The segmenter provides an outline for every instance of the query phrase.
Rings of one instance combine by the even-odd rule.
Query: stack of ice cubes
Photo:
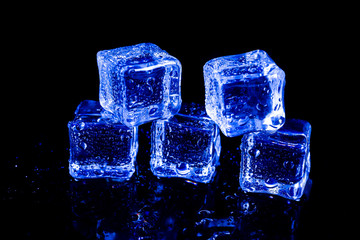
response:
[[[204,67],[204,72],[206,96],[205,103],[207,113],[218,125],[225,136],[231,137],[243,135],[241,144],[240,187],[247,192],[257,192],[275,194],[290,199],[298,200],[302,195],[309,175],[310,167],[310,139],[311,127],[309,123],[302,120],[290,119],[285,122],[284,99],[285,74],[264,51],[257,50],[242,54],[216,58],[207,62]]]
[[[181,64],[177,59],[150,42],[98,52],[97,57],[100,79],[100,102],[86,100],[81,103],[75,113],[75,119],[69,123],[70,141],[70,174],[75,178],[110,178],[120,180],[129,180],[135,171],[135,162],[138,149],[137,130],[139,125],[152,121],[151,155],[150,166],[154,174],[159,177],[179,177],[206,183],[210,182],[218,164],[220,155],[220,132],[215,122],[206,115],[204,106],[197,104],[182,104],[180,91],[181,85]]]
[[[68,124],[70,136],[70,157],[69,164],[70,174],[75,178],[110,178],[118,180],[129,180],[134,173],[138,148],[138,126],[152,121],[151,136],[151,149],[150,166],[152,173],[158,177],[179,177],[198,182],[208,183],[212,180],[219,161],[221,149],[220,130],[227,138],[243,135],[241,147],[240,187],[247,192],[258,192],[274,194],[291,199],[299,199],[303,193],[310,169],[310,155],[309,151],[311,126],[307,121],[293,119],[285,121],[284,98],[285,74],[264,51],[258,50],[242,54],[216,58],[209,61],[204,65],[205,93],[205,105],[181,102],[181,64],[178,60],[154,44],[142,43],[132,46],[123,47],[98,52],[97,57],[100,79],[100,94],[99,101],[86,100],[79,105],[75,113],[75,119]]]

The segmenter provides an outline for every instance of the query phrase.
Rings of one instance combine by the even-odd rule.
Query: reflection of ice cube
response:
[[[253,192],[263,192],[278,195],[286,198],[298,200],[302,195],[309,175],[310,167],[310,141],[311,127],[309,123],[302,120],[291,119],[286,121],[285,125],[274,134],[258,133],[251,133],[244,135],[241,145],[242,159],[241,157],[240,186],[244,191]]]
[[[117,237],[114,239],[130,239],[130,232],[128,224],[133,219],[131,214],[134,206],[134,199],[136,196],[136,184],[132,181],[108,181],[105,179],[82,179],[75,181],[70,181],[69,198],[71,201],[72,221],[74,233],[82,239],[112,239],[108,237]]]
[[[69,164],[70,174],[75,178],[92,178],[107,177],[121,180],[130,178],[135,171],[134,164],[138,148],[137,135],[137,127],[129,128],[122,124],[114,121],[114,119],[110,118],[111,114],[103,111],[99,103],[95,101],[86,100],[79,105],[75,113],[75,119],[68,123],[70,140],[70,157]]]
[[[206,110],[208,114],[219,126],[224,135],[229,137],[238,136],[247,132],[263,130],[274,131],[281,127],[284,123],[285,118],[283,98],[285,82],[285,74],[264,51],[258,50],[238,55],[227,56],[216,58],[209,61],[204,65],[204,74],[206,94]]]
[[[181,177],[200,182],[206,183],[210,181],[215,171],[215,167],[218,163],[221,148],[219,130],[215,123],[206,115],[205,110],[201,111],[201,106],[193,104],[184,106],[179,114],[167,120],[158,120],[152,124],[152,142],[151,169],[156,176],[163,177]]]
[[[276,198],[262,194],[243,194],[238,201],[238,207],[240,211],[240,219],[238,227],[241,229],[240,233],[237,239],[295,239],[297,228],[302,205],[295,201],[289,201],[283,198]]]
[[[97,57],[100,79],[100,102],[104,109],[113,113],[117,116],[122,123],[128,126],[137,126],[141,124],[155,119],[164,118],[168,118],[179,111],[181,104],[180,86],[181,78],[181,64],[176,58],[169,55],[166,51],[162,50],[156,45],[149,43],[143,43],[132,46],[122,47],[110,50],[106,50],[98,52]]]

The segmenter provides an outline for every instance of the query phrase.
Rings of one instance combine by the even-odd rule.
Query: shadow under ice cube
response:
[[[311,125],[306,121],[294,119],[286,120],[285,125],[273,134],[268,134],[264,132],[250,133],[244,135],[240,146],[241,150],[240,186],[244,191],[249,192],[269,193],[290,199],[299,200],[303,194],[310,170],[310,143]]]
[[[180,92],[181,82],[181,65],[178,60],[154,44],[148,43],[142,43],[136,45],[117,48],[116,49],[99,51],[97,54],[97,61],[99,70],[100,82],[100,103],[104,109],[113,113],[121,122],[129,127],[139,125],[157,119],[170,117],[178,112],[181,106],[181,96]]]
[[[205,101],[207,114],[216,122],[225,136],[232,137],[241,135],[248,132],[259,131],[263,130],[270,131],[275,131],[281,127],[284,123],[285,118],[283,97],[284,93],[285,79],[285,74],[263,50],[257,50],[247,53],[221,57],[210,60],[204,66],[205,93],[206,97]]]
[[[190,104],[182,107],[180,113],[168,119],[158,120],[152,123],[151,152],[151,159],[150,164],[152,172],[159,177],[177,177],[189,179],[194,181],[206,183],[210,182],[215,171],[215,167],[218,165],[221,148],[219,129],[215,123],[205,114],[205,109],[198,105],[194,104]]]
[[[86,178],[112,178],[120,180],[126,180],[130,178],[135,171],[134,165],[138,149],[138,139],[137,127],[128,127],[118,122],[116,122],[111,113],[105,112],[97,101],[87,100],[80,103],[75,113],[75,119],[68,123],[70,142],[70,149],[69,170],[72,177],[81,179]]]

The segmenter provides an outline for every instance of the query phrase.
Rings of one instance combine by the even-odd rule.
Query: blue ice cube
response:
[[[232,137],[241,135],[248,132],[265,130],[270,131],[275,131],[283,125],[285,120],[284,105],[283,99],[285,82],[285,74],[263,50],[256,50],[247,53],[216,58],[209,61],[204,65],[204,72],[206,99],[205,101],[207,114],[216,122],[225,136]]]
[[[303,120],[291,119],[286,121],[285,125],[276,132],[272,134],[268,134],[264,132],[250,133],[244,135],[240,146],[241,150],[240,187],[247,192],[254,192],[267,193],[281,196],[285,198],[297,200],[302,196],[310,171],[310,143],[311,125]]]
[[[116,122],[111,113],[104,111],[98,101],[86,100],[79,104],[75,113],[75,119],[68,123],[70,142],[70,152],[69,167],[70,175],[76,178],[112,178],[120,180],[126,180],[130,178],[135,171],[134,165],[138,148],[137,131],[137,127],[128,127],[118,122]]]
[[[219,130],[217,126],[206,114],[204,106],[196,104],[184,104],[179,114],[176,115],[169,119],[163,119],[155,121],[152,125],[151,150],[151,159],[150,164],[152,172],[159,177],[177,177],[189,179],[198,182],[209,183],[214,175],[216,165],[218,165],[221,147]]]
[[[180,92],[181,80],[181,63],[174,57],[169,55],[166,51],[162,50],[154,44],[148,43],[143,43],[135,45],[117,48],[110,50],[98,51],[97,57],[100,79],[100,103],[103,108],[115,114],[123,124],[129,127],[139,125],[160,118],[168,118],[177,113],[181,106],[181,96]]]

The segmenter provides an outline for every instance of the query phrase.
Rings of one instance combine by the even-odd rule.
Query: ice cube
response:
[[[283,99],[285,82],[285,74],[274,62],[265,51],[260,50],[256,50],[247,53],[216,58],[209,61],[204,65],[205,93],[206,97],[205,101],[207,114],[216,122],[225,136],[232,137],[241,135],[248,132],[264,130],[271,131],[275,131],[283,125],[285,120],[284,105]]]
[[[150,164],[152,172],[159,177],[177,177],[189,179],[198,182],[206,183],[210,182],[215,171],[216,164],[218,165],[221,147],[219,130],[217,126],[206,114],[204,106],[197,104],[184,104],[179,114],[176,115],[169,119],[163,119],[155,121],[152,125],[151,150],[151,159]]]
[[[128,127],[116,121],[111,117],[111,113],[104,111],[98,101],[86,100],[80,103],[75,113],[75,119],[68,123],[70,142],[70,152],[69,167],[70,175],[76,178],[112,178],[120,180],[126,180],[130,178],[135,171],[134,165],[138,148],[137,131],[137,127]]]
[[[168,118],[177,113],[181,106],[181,96],[180,92],[181,82],[181,63],[174,57],[169,55],[166,51],[162,50],[154,44],[150,43],[142,43],[136,45],[117,48],[110,50],[98,51],[97,57],[100,79],[100,103],[104,109],[113,113],[118,117],[120,121],[128,127],[135,126],[160,118]]]
[[[301,198],[310,172],[310,142],[311,126],[307,121],[295,119],[286,120],[286,124],[275,133],[269,135],[265,132],[251,133],[245,134],[242,139],[241,147],[240,187],[247,192],[258,192],[278,195],[285,198],[297,200]]]

